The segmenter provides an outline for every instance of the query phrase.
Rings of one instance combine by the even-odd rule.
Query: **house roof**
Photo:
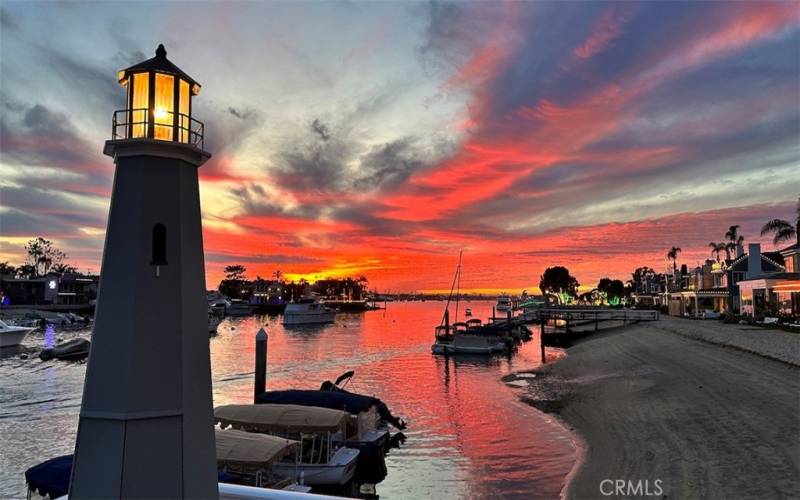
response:
[[[781,269],[785,269],[785,261],[780,252],[761,252],[761,260]],[[748,253],[745,253],[729,262],[727,268],[730,269],[739,264],[748,260]]]
[[[767,279],[774,279],[795,280],[800,281],[800,272],[777,272],[775,273],[765,273],[739,281],[738,283],[745,281],[751,281]]]
[[[800,252],[800,243],[796,243],[794,244],[780,250],[777,252],[784,256],[791,255],[795,253]]]

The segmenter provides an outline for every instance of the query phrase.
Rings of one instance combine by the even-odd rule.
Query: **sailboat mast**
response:
[[[458,279],[460,270],[461,260],[461,254],[460,252],[457,268],[452,281],[451,287],[446,304],[445,311],[441,324],[443,325],[445,322],[446,315],[448,315],[449,306],[452,299],[454,290],[456,287],[456,283]],[[449,324],[449,317],[448,322]]]
[[[460,293],[460,282],[461,272],[462,258],[463,250],[461,250],[459,254],[458,267],[457,265],[456,278],[457,287],[456,296],[455,321],[458,322],[458,313]]]

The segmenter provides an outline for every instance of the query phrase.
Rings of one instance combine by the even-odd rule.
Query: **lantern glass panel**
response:
[[[169,140],[173,140],[174,98],[174,77],[170,75],[155,73],[155,98],[153,114],[155,127],[154,132],[155,139]]]
[[[147,133],[147,111],[149,100],[149,73],[134,73],[133,78],[132,120],[131,118],[132,128],[130,137],[135,138],[146,137]]]
[[[180,142],[187,143],[189,142],[189,129],[190,125],[189,121],[190,109],[189,101],[190,97],[190,87],[188,82],[184,80],[180,80],[179,119],[180,132],[179,137]]]

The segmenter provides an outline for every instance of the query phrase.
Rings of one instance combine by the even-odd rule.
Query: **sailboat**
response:
[[[435,341],[431,348],[433,354],[441,354],[461,353],[466,354],[491,354],[493,349],[491,339],[483,335],[468,332],[466,323],[458,322],[458,314],[460,294],[460,281],[463,251],[461,251],[446,305],[441,324],[435,327]],[[455,291],[455,316],[456,322],[451,325],[450,321],[449,308],[453,298],[454,289]]]

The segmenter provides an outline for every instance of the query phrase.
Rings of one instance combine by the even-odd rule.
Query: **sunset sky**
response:
[[[354,2],[110,3],[3,2],[0,12],[0,260],[21,264],[23,243],[38,234],[54,240],[82,270],[99,271],[113,172],[113,161],[100,152],[110,133],[112,112],[124,106],[124,89],[115,82],[117,70],[151,57],[158,42],[165,45],[170,59],[204,86],[192,113],[207,126],[206,147],[214,156],[200,171],[207,281],[214,288],[226,264],[244,263],[250,277],[268,277],[278,268],[290,279],[365,274],[380,292],[447,289],[460,248],[464,250],[463,288],[490,291],[534,289],[545,266],[567,265],[584,285],[594,285],[603,275],[625,279],[640,264],[663,270],[668,247],[683,247],[679,262],[695,265],[709,256],[709,241],[721,241],[729,224],[741,224],[746,241],[763,241],[757,231],[768,218],[792,218],[800,186],[800,11],[797,3],[578,3],[358,3]]]

